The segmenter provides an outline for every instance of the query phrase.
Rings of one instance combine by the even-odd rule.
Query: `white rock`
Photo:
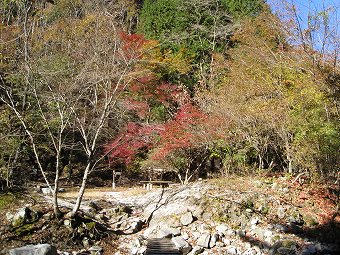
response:
[[[322,251],[323,248],[321,244],[320,243],[316,243],[315,246],[316,250],[318,251]]]
[[[45,188],[41,188],[41,192],[46,195],[51,194],[52,194],[52,190],[49,188],[47,187],[43,187]],[[52,188],[53,190],[53,187]]]
[[[259,223],[259,219],[257,218],[253,218],[250,223],[252,224],[250,225],[257,225]]]
[[[268,237],[265,239],[265,244],[266,242],[267,246],[273,246],[276,242],[278,240],[272,237]]]
[[[181,232],[181,237],[182,235],[183,239],[188,240],[189,238],[189,236],[187,232]]]
[[[202,234],[198,239],[197,244],[197,245],[205,248],[209,248],[209,246],[211,235],[207,233]]]
[[[14,215],[12,213],[8,212],[6,214],[6,219],[11,222],[13,219]]]
[[[251,244],[249,242],[245,242],[244,245],[245,248],[250,249],[251,248]]]
[[[139,239],[138,238],[134,239],[131,243],[131,246],[134,247],[139,248],[141,245],[141,243]]]
[[[131,255],[137,255],[138,253],[139,248],[137,247],[133,247],[131,250]]]
[[[86,237],[84,237],[82,241],[82,243],[84,247],[88,247],[89,245],[89,239]]]
[[[183,214],[180,219],[181,224],[184,226],[186,226],[192,223],[194,220],[191,212],[186,212],[188,213]]]
[[[155,238],[158,230],[158,228],[157,230],[158,226],[153,226],[148,228],[144,231],[143,236],[146,239],[151,238]]]
[[[265,230],[267,231],[264,231],[264,237],[271,237],[273,234],[273,232],[269,230]]]
[[[244,252],[243,251],[242,255],[255,255],[258,253],[256,251],[250,248],[249,248]]]
[[[198,232],[192,232],[192,236],[194,240],[196,240],[202,235]]]
[[[24,255],[22,254],[29,255],[57,255],[57,251],[56,247],[49,244],[41,244],[37,245],[29,245],[22,247],[9,250],[9,255]]]
[[[176,228],[172,228],[167,226],[163,226],[165,227],[161,227],[158,231],[157,234],[157,238],[164,238],[176,236],[180,235],[180,230]]]
[[[217,241],[216,244],[217,247],[224,247],[225,245],[223,242],[219,241]]]
[[[276,230],[276,231],[281,232],[287,232],[288,230],[289,229],[285,226],[281,224],[275,224],[274,227]]]
[[[211,235],[211,236],[209,244],[209,248],[211,248],[215,246],[217,241],[218,241],[219,237],[218,234],[215,234]]]
[[[216,227],[216,231],[220,234],[218,235],[224,236],[228,229],[229,229],[227,225],[223,224],[218,225]]]
[[[141,247],[140,247],[137,254],[140,255],[146,254],[145,253],[147,249],[147,247],[143,246]]]
[[[18,209],[17,211],[14,215],[12,219],[12,222],[13,224],[17,222],[15,221],[22,220],[28,219],[27,218],[29,212],[29,208],[25,207]]]
[[[172,240],[172,241],[175,245],[182,253],[184,255],[188,254],[192,249],[191,245],[187,242],[182,237],[178,236],[177,237],[173,237]]]
[[[279,207],[277,211],[277,216],[281,219],[283,219],[285,216],[285,208],[281,207]]]
[[[65,221],[64,219],[64,225],[68,227],[71,227],[71,220],[66,219]]]
[[[235,236],[236,235],[236,231],[232,229],[230,229],[226,231],[225,235],[228,236]]]
[[[190,255],[195,255],[202,254],[204,252],[204,248],[199,246],[195,246],[189,254]]]
[[[268,224],[267,227],[268,229],[273,230],[275,228],[273,224]]]
[[[256,230],[258,227],[255,225],[251,225],[251,232],[255,232],[253,231]]]
[[[239,252],[237,252],[237,248],[234,246],[230,246],[227,248],[227,252],[230,254],[235,255]]]
[[[138,232],[140,230],[141,230],[143,224],[143,220],[137,218],[132,220],[134,221],[132,223],[131,221],[129,228],[123,232],[126,234],[132,234]]]
[[[227,246],[231,244],[231,240],[227,238],[223,238],[222,241],[226,246],[227,244]]]

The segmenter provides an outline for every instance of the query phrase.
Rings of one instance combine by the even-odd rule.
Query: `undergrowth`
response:
[[[0,193],[0,210],[6,209],[7,208],[11,206],[18,201],[19,198],[20,200],[21,195],[17,193]]]

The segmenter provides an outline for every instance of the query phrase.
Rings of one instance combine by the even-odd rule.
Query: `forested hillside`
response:
[[[313,48],[312,40],[291,41],[297,19],[288,24],[271,13],[269,6],[259,0],[211,0],[79,1],[64,0],[46,1],[6,0],[1,3],[0,107],[1,111],[0,180],[2,189],[29,183],[33,179],[42,179],[57,191],[60,178],[81,183],[80,199],[89,176],[101,176],[101,169],[115,169],[129,176],[133,173],[141,176],[151,169],[160,168],[170,172],[171,179],[185,183],[194,178],[232,174],[269,173],[306,174],[311,181],[335,179],[339,168],[339,83],[338,44],[332,45],[333,55]],[[327,26],[315,15],[314,24]]]
[[[313,0],[308,1],[308,17],[303,18],[296,1],[254,0],[1,0],[0,8],[0,254],[66,255],[71,254],[241,254],[246,255],[287,254],[317,255],[322,254],[339,254],[340,224],[340,138],[339,105],[340,91],[338,6],[327,6],[324,0],[321,9],[313,9]]]

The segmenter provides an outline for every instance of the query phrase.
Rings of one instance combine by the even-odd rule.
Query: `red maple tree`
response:
[[[121,162],[128,164],[132,162],[135,156],[144,150],[157,147],[157,153],[153,156],[160,159],[175,150],[181,148],[185,149],[193,146],[194,137],[198,135],[195,132],[195,127],[203,123],[207,116],[197,107],[192,104],[190,98],[186,92],[178,86],[162,80],[155,74],[149,70],[149,72],[140,72],[142,75],[133,79],[126,90],[126,97],[122,104],[124,108],[134,114],[138,117],[135,122],[128,122],[124,130],[118,133],[115,139],[104,146],[104,152],[108,155],[110,162]],[[125,33],[121,33],[120,35],[123,46],[123,51],[127,59],[143,57],[143,48],[148,42],[143,35],[129,35]],[[148,122],[152,107],[164,106],[168,113],[168,117],[170,120],[163,122],[143,124],[143,120]]]
[[[119,35],[122,44],[122,48],[124,55],[124,57],[128,60],[141,58],[143,54],[142,55],[142,50],[143,46],[149,41],[141,34],[128,34],[124,32],[120,32]]]
[[[121,163],[130,164],[133,160],[136,155],[143,149],[148,149],[153,145],[155,136],[161,132],[163,128],[163,125],[151,124],[144,124],[129,122],[124,130],[118,134],[114,140],[104,146],[104,151],[108,156],[110,163]]]
[[[194,146],[195,136],[200,135],[195,132],[195,128],[204,123],[207,117],[203,112],[191,103],[186,103],[180,107],[176,114],[174,119],[164,124],[164,129],[160,133],[160,139],[157,148],[157,152],[153,155],[154,159],[161,159],[165,157],[170,153],[178,149],[187,149]]]

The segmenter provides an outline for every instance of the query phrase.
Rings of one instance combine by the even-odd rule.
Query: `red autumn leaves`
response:
[[[161,159],[176,150],[191,148],[197,140],[198,133],[195,133],[196,127],[203,124],[207,116],[197,107],[192,103],[186,91],[175,85],[161,79],[151,70],[142,73],[140,64],[137,68],[141,75],[134,78],[130,83],[121,104],[128,113],[132,116],[133,121],[127,122],[124,129],[117,133],[116,138],[104,146],[104,151],[108,156],[111,163],[121,163],[130,164],[139,153],[151,150],[155,151],[152,157],[155,159]],[[122,48],[125,56],[129,60],[134,59],[143,59],[143,49],[148,42],[142,35],[129,35],[121,33]],[[163,109],[165,117],[164,119],[156,119],[150,120],[152,110],[158,107]]]

